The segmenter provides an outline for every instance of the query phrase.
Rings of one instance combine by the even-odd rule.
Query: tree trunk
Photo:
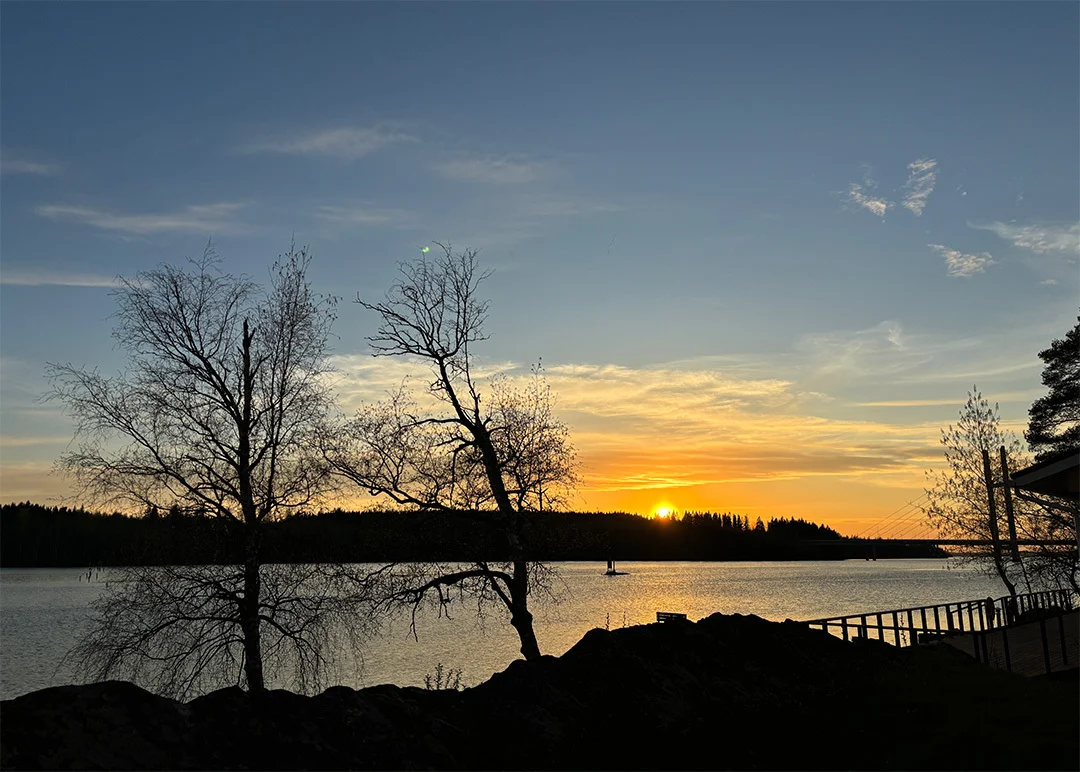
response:
[[[261,587],[260,568],[260,543],[259,520],[252,491],[251,453],[250,444],[255,372],[251,363],[251,348],[254,335],[245,317],[243,324],[242,353],[243,360],[242,415],[238,424],[239,434],[239,485],[245,532],[244,573],[244,595],[240,610],[240,623],[244,640],[245,674],[250,692],[261,692],[265,690],[262,659],[259,612]]]
[[[513,581],[510,586],[511,604],[511,624],[517,630],[521,645],[519,650],[527,661],[537,661],[542,657],[533,627],[533,618],[528,609],[527,597],[528,593],[528,584],[527,563],[523,561],[514,561],[514,568]]]
[[[988,450],[984,448],[982,454],[984,477],[984,482],[986,487],[989,531],[991,536],[994,566],[999,576],[1006,586],[1011,597],[1015,598],[1017,594],[1015,585],[1008,576],[1002,557],[1002,550],[998,527],[994,485]]]
[[[260,633],[260,624],[258,616],[261,585],[258,560],[249,556],[244,563],[244,599],[240,610],[245,658],[245,674],[249,691],[254,692],[264,691],[265,687],[264,683]]]

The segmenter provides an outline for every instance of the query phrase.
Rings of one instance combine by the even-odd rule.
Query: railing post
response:
[[[963,616],[962,603],[957,603],[957,614],[958,626],[960,633],[964,632],[963,621]]]
[[[1063,666],[1068,666],[1067,643],[1064,628],[1064,614],[1058,615],[1059,629],[1059,634],[1061,649]]]
[[[869,635],[868,636],[867,616],[863,614],[860,618],[861,623],[860,626],[860,634],[863,639],[868,639]]]
[[[986,625],[984,613],[983,604],[979,604],[979,623],[980,629],[984,630],[986,629]]]
[[[913,611],[908,608],[907,613],[909,641],[910,646],[918,645],[917,634],[915,631],[915,627],[913,615]]]
[[[935,605],[933,608],[935,625],[935,630],[940,632],[941,628],[941,624],[939,616],[939,606]]]
[[[1051,664],[1045,618],[1041,618],[1039,621],[1041,638],[1045,668],[1047,674],[1052,672]]]
[[[921,619],[922,627],[923,631],[925,632],[927,628],[927,621],[926,608],[922,607],[920,610]]]
[[[894,638],[895,644],[898,648],[902,647],[900,632],[900,628],[898,616],[898,612],[894,611],[892,614],[894,633]]]
[[[1010,650],[1008,636],[1008,628],[1006,625],[1002,630],[1003,649],[1007,673],[1012,671]]]
[[[973,603],[969,601],[967,604],[967,610],[969,622],[969,629],[974,632],[975,628],[974,617]]]
[[[884,627],[882,619],[882,616],[879,612],[876,616],[877,621],[878,633],[878,640],[884,641]]]
[[[847,617],[841,618],[841,624],[842,636],[844,641],[849,641]]]

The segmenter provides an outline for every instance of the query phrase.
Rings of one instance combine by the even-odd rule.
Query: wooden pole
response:
[[[988,507],[989,523],[994,562],[997,572],[1011,595],[1017,594],[1015,586],[1008,577],[1002,560],[1001,543],[998,528],[995,495],[988,449],[982,449],[984,472],[984,478],[988,499]]]
[[[1010,543],[1010,556],[1013,563],[1020,563],[1020,558],[1018,546],[1011,488],[1011,478],[1009,470],[1006,449],[1003,444],[1000,448],[1000,454],[1002,470],[1006,514]]]

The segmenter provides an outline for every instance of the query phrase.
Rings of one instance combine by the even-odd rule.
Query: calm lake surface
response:
[[[561,577],[558,603],[538,603],[533,610],[540,647],[547,654],[562,655],[590,629],[654,622],[657,611],[686,613],[693,621],[716,612],[750,614],[777,621],[808,619],[1005,595],[1000,582],[950,560],[836,561],[830,562],[618,563],[625,576],[604,577],[604,563],[556,563]],[[45,687],[76,682],[72,674],[61,667],[61,659],[87,620],[89,605],[104,589],[108,573],[105,569],[88,581],[86,569],[0,569],[0,700]],[[422,687],[425,674],[433,673],[437,662],[462,671],[463,684],[474,685],[502,670],[518,655],[518,637],[498,612],[478,621],[474,605],[457,606],[451,619],[438,619],[433,611],[417,618],[418,641],[413,639],[405,615],[365,648],[363,662],[345,665],[337,682],[356,688],[383,683]]]

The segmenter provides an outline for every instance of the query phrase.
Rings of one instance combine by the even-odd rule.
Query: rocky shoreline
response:
[[[518,660],[483,684],[461,691],[430,691],[386,685],[357,690],[336,686],[312,698],[278,690],[254,697],[236,688],[220,690],[186,703],[160,698],[124,681],[50,688],[0,703],[0,767],[7,769],[1028,769],[1075,769],[1080,755],[1080,715],[1074,670],[1070,679],[1027,679],[986,669],[947,646],[898,649],[874,642],[849,643],[794,622],[774,623],[750,616],[716,614],[700,621],[646,625],[610,631],[592,630],[564,656],[530,663]]]

